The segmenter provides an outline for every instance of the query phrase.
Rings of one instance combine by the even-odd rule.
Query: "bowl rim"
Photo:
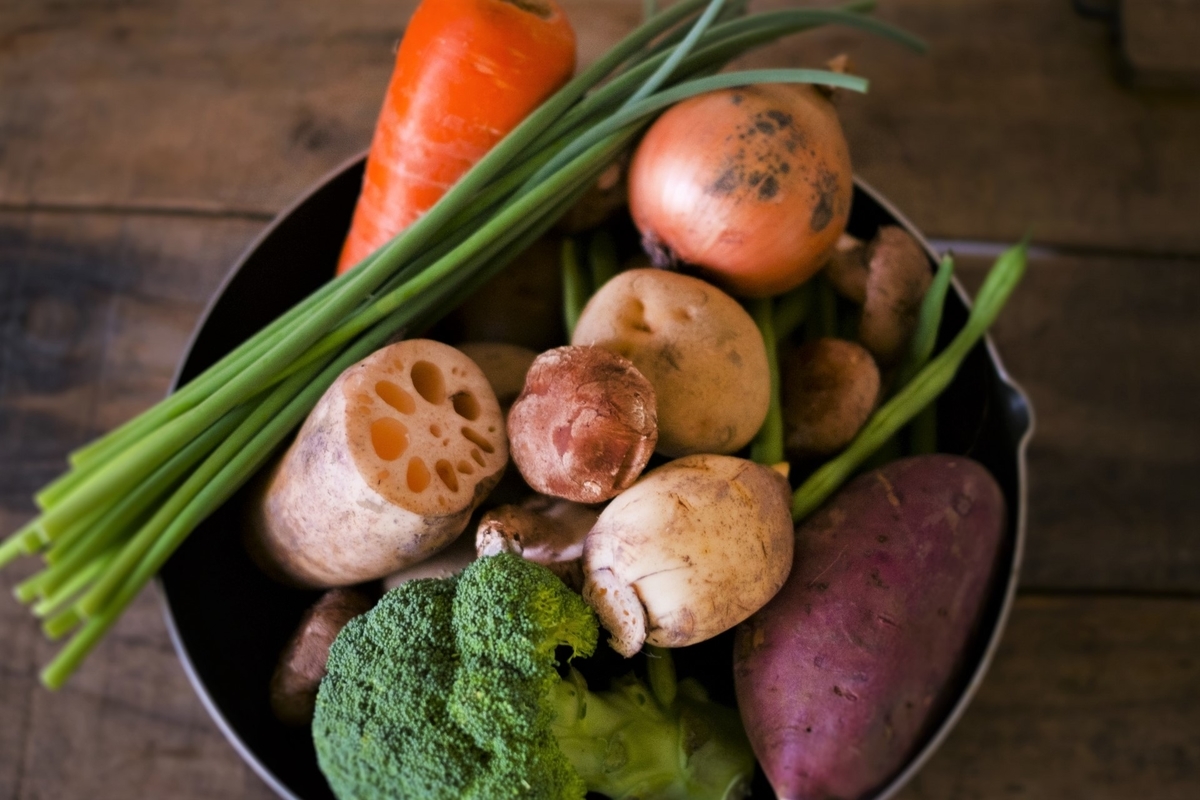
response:
[[[1008,568],[1004,593],[991,633],[968,682],[935,731],[904,768],[875,793],[870,800],[888,800],[898,794],[926,764],[961,719],[983,682],[996,654],[1014,604],[1024,557],[1028,508],[1028,481],[1027,450],[1036,426],[1035,412],[1026,392],[1008,373],[989,333],[984,335],[984,345],[1001,384],[1026,412],[1026,427],[1019,435],[1015,456],[1017,471],[1017,509],[1012,557]],[[188,680],[209,716],[245,763],[283,800],[302,800],[262,763],[220,710],[197,671],[178,629],[161,577],[156,575],[154,582],[170,640]],[[294,211],[323,189],[330,182],[363,160],[367,154],[365,150],[330,169],[277,214],[243,250],[212,294],[189,337],[171,382],[168,395],[177,388],[187,360],[208,320],[228,287],[252,255]],[[915,239],[935,263],[941,256],[920,230],[883,195],[859,176],[853,175],[854,186],[872,199]],[[955,276],[951,286],[965,308],[970,309],[970,299]]]
[[[986,350],[1001,382],[1025,409],[1027,423],[1018,440],[1016,455],[1017,477],[1017,514],[1013,551],[1003,597],[991,634],[970,679],[958,699],[933,734],[905,768],[884,786],[871,800],[888,800],[898,794],[925,765],[956,726],[982,684],[996,654],[1014,604],[1024,558],[1028,504],[1028,478],[1027,451],[1036,427],[1035,411],[1026,392],[1007,371],[989,331],[984,337]],[[853,182],[885,210],[911,235],[916,239],[930,258],[937,262],[940,256],[920,230],[885,197],[856,175]],[[966,308],[970,310],[971,300],[955,275],[952,279],[952,287]]]

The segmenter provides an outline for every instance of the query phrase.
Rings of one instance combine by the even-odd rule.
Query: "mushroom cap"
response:
[[[866,294],[859,326],[858,338],[882,366],[892,366],[902,359],[918,321],[921,304],[932,281],[932,269],[927,255],[912,236],[898,226],[882,226],[868,245],[866,255],[869,270],[866,283]]]
[[[509,412],[507,425],[512,458],[527,483],[538,492],[582,503],[596,503],[612,498],[632,484],[646,466],[659,438],[655,388],[629,359],[600,347],[567,345],[540,354],[528,371],[524,388]]]
[[[781,385],[786,450],[795,457],[827,455],[844,448],[858,432],[874,408],[879,396],[881,383],[880,373],[870,353],[857,343],[835,338],[821,338],[790,350],[783,357],[781,367]]]

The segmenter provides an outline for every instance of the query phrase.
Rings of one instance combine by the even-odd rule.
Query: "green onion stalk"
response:
[[[801,9],[747,15],[742,1],[682,0],[664,9],[648,4],[654,14],[542,105],[485,156],[423,216],[349,272],[325,284],[160,403],[69,456],[70,470],[34,497],[42,513],[0,543],[0,568],[23,556],[42,556],[46,568],[18,586],[15,594],[43,619],[48,636],[72,636],[40,676],[47,687],[60,687],[192,530],[259,470],[342,371],[398,335],[421,331],[446,314],[548,229],[633,142],[660,111],[678,101],[713,89],[763,82],[813,83],[865,92],[865,80],[820,70],[759,70],[716,74],[732,59],[754,47],[821,25],[838,24],[871,32],[920,50],[920,41],[864,14],[873,3],[856,1],[834,9]]]

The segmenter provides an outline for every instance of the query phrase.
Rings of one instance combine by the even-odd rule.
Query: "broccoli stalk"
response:
[[[685,800],[689,798],[738,798],[747,793],[755,762],[736,711],[711,702],[700,683],[687,678],[675,688],[673,663],[665,650],[651,655],[651,689],[631,675],[615,681],[610,691],[589,692],[582,676],[575,670],[555,687],[553,695],[557,711],[552,727],[560,747],[591,790],[616,798],[654,798]],[[669,694],[654,679],[653,669],[661,670],[669,682]]]
[[[575,658],[593,653],[599,630],[592,611],[547,568],[506,553],[478,560],[455,578],[412,581],[388,593],[372,611],[351,621],[335,639],[317,700],[313,731],[320,766],[339,800],[378,798],[582,798],[589,789],[617,798],[723,798],[740,796],[748,786],[755,762],[736,712],[708,701],[695,681],[676,682],[666,654],[651,659],[650,688],[633,677],[618,680],[610,691],[591,692],[575,669],[560,677],[556,649],[569,646]]]

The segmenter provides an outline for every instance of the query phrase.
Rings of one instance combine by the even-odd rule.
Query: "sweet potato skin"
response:
[[[1005,526],[1005,500],[987,469],[967,458],[937,454],[900,460],[856,479],[797,529],[794,567],[781,592],[737,630],[733,669],[739,707],[756,754],[778,796],[791,800],[819,800],[860,798],[900,769],[948,699],[947,692],[985,600]]]

